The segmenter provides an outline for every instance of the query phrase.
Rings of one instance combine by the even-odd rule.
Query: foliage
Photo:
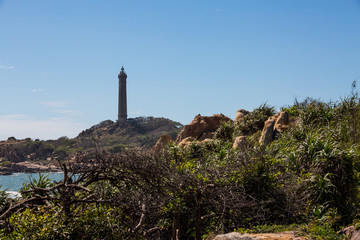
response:
[[[214,136],[216,139],[220,139],[226,141],[231,141],[233,136],[234,130],[234,125],[232,121],[228,121],[226,122],[222,122],[219,128],[215,131]]]
[[[8,194],[6,193],[6,189],[4,190],[1,189],[1,184],[0,187],[0,214],[1,214],[9,207],[10,201]]]
[[[261,232],[295,230],[314,239],[343,239],[336,231],[356,220],[359,215],[360,157],[359,127],[360,119],[360,102],[356,92],[352,91],[351,95],[338,102],[325,103],[318,100],[308,99],[285,108],[291,115],[291,127],[268,146],[259,146],[256,142],[265,121],[274,114],[275,109],[264,104],[250,113],[237,125],[225,121],[216,132],[214,140],[207,142],[194,141],[184,148],[171,143],[162,154],[155,155],[145,151],[126,148],[119,144],[111,151],[97,151],[89,153],[78,153],[74,159],[63,166],[64,180],[57,183],[49,183],[44,176],[38,182],[30,181],[23,189],[24,199],[12,206],[6,205],[10,213],[2,218],[7,220],[7,227],[1,232],[2,238],[27,239],[200,239],[221,233],[237,230],[243,232]],[[248,135],[250,144],[240,150],[232,150],[232,138],[239,135]],[[144,128],[133,126],[143,131],[157,127],[153,119],[143,119]],[[110,126],[111,122],[105,122],[102,127]]]
[[[312,239],[319,240],[342,240],[346,239],[345,237],[337,233],[331,225],[326,222],[323,222],[315,221],[305,226],[302,230],[305,233]]]
[[[82,213],[78,215],[71,220],[66,220],[57,207],[49,210],[44,207],[40,207],[36,209],[27,209],[23,212],[13,214],[9,221],[13,225],[14,231],[7,235],[5,231],[0,232],[0,237],[6,237],[10,239],[92,239],[122,239],[118,237],[128,235],[126,227],[118,224],[117,218],[119,213],[116,209],[108,207],[102,206],[89,205],[86,208],[80,209]]]
[[[264,123],[269,117],[274,115],[275,113],[274,107],[271,107],[266,104],[262,104],[261,106],[255,109],[244,117],[237,125],[235,131],[236,136],[247,135],[251,135],[263,129],[264,125]]]
[[[3,152],[3,157],[7,158],[10,162],[19,162],[27,160],[39,162],[50,159],[55,159],[59,161],[63,161],[74,155],[79,151],[84,150],[89,150],[94,151],[98,148],[105,149],[115,153],[120,151],[125,147],[138,147],[149,148],[154,145],[161,135],[169,134],[174,140],[183,126],[179,123],[165,118],[145,117],[140,117],[127,120],[127,122],[115,122],[108,120],[102,122],[82,132],[75,138],[61,137],[55,140],[41,140],[37,139],[33,140],[29,138],[22,140],[11,137],[7,141],[0,145],[0,152]]]
[[[29,180],[24,183],[20,191],[26,191],[33,190],[33,192],[23,194],[23,197],[27,197],[26,198],[34,196],[35,194],[39,194],[41,196],[45,195],[40,191],[39,193],[38,189],[41,188],[48,188],[53,186],[54,184],[54,182],[46,175],[42,173],[38,173],[38,178],[36,178],[31,175],[30,174]]]

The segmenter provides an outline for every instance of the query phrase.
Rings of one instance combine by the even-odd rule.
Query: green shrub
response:
[[[255,109],[244,117],[237,125],[235,129],[235,135],[238,136],[247,135],[251,135],[263,129],[265,121],[271,116],[275,115],[275,112],[274,107],[271,107],[266,104],[264,104],[257,108]]]
[[[81,181],[67,185],[78,184],[82,187],[73,188],[69,199],[70,213],[64,221],[64,199],[50,202],[47,210],[42,207],[15,213],[9,220],[15,230],[7,237],[31,239],[67,238],[78,239],[168,239],[175,238],[178,231],[182,239],[200,239],[213,233],[228,232],[237,229],[241,231],[268,232],[290,230],[300,230],[313,239],[343,239],[335,231],[352,222],[359,214],[360,159],[358,99],[357,94],[338,103],[327,103],[308,99],[286,109],[296,119],[296,123],[283,133],[270,145],[261,147],[257,144],[264,122],[274,114],[274,109],[264,104],[250,113],[236,127],[230,122],[223,122],[215,134],[216,139],[208,142],[199,142],[195,141],[186,147],[181,147],[173,143],[169,145],[163,155],[152,155],[146,152],[124,149],[116,153],[98,152],[84,156],[80,155],[71,163],[74,171],[81,175]],[[247,135],[250,143],[240,150],[232,150],[232,136]],[[28,183],[24,189],[36,189],[35,186],[46,187],[52,186],[43,178],[37,182]],[[156,126],[155,122],[150,118],[141,120],[146,127],[150,129]]]
[[[10,199],[8,193],[7,194],[6,189],[4,190],[1,189],[1,184],[0,187],[0,215],[5,212],[5,210],[9,207],[10,203]]]
[[[215,131],[214,136],[217,140],[218,139],[225,141],[232,141],[232,139],[234,131],[234,125],[233,121],[226,121],[228,122],[223,122],[221,123],[219,128]]]
[[[45,188],[52,187],[54,184],[54,182],[46,175],[42,173],[38,173],[38,178],[36,178],[31,175],[30,174],[29,180],[24,183],[20,191],[20,192],[24,191],[33,190],[35,191],[31,193],[25,193],[21,195],[25,198],[29,198],[32,197],[36,194],[42,196],[44,196],[44,192],[40,190],[36,190],[39,188]]]
[[[302,231],[312,239],[319,240],[345,240],[346,238],[342,235],[338,234],[336,230],[333,225],[337,220],[337,218],[336,213],[331,210],[330,210],[320,219],[315,220],[306,225],[302,228]]]
[[[61,213],[60,209],[56,208],[50,209],[43,207],[36,209],[27,209],[22,212],[13,214],[9,221],[9,223],[14,230],[9,234],[4,229],[0,233],[1,239],[32,239],[36,240],[45,239],[80,239],[127,239],[126,235],[129,235],[127,227],[118,223],[119,211],[113,208],[102,206],[89,205],[85,208],[79,209],[73,213],[77,215],[74,218],[66,220]],[[141,239],[137,237],[136,239]]]

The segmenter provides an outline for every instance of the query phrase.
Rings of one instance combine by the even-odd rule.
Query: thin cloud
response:
[[[15,67],[11,65],[6,65],[0,64],[0,69],[14,69]]]
[[[25,115],[6,115],[4,116],[0,116],[0,140],[4,140],[12,136],[18,139],[23,139],[29,137],[33,139],[56,139],[63,136],[71,137],[75,137],[79,133],[87,127],[86,124],[78,122],[70,118],[61,118],[39,119],[34,119],[29,117]]]
[[[39,89],[41,88],[37,89],[31,89],[31,92],[36,94],[39,93],[45,93],[45,89]]]
[[[84,114],[80,111],[72,110],[65,110],[55,109],[57,110],[53,110],[53,112],[62,114],[70,116],[78,116]]]
[[[60,100],[58,101],[51,101],[43,102],[40,104],[53,108],[63,108],[67,106],[68,105],[68,101]]]

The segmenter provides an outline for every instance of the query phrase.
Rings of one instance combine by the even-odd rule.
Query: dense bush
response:
[[[264,125],[264,123],[269,117],[274,115],[275,111],[274,107],[271,107],[266,104],[262,104],[261,106],[255,109],[244,117],[236,126],[235,132],[237,137],[238,136],[245,135],[249,135],[253,134],[258,131],[263,129]]]
[[[8,208],[10,203],[10,199],[7,193],[6,194],[6,190],[1,189],[1,184],[0,186],[0,214],[4,214],[2,213]]]
[[[186,147],[170,144],[161,156],[138,150],[129,150],[119,146],[119,153],[97,152],[90,154],[80,154],[71,162],[64,166],[64,181],[49,185],[45,178],[38,182],[27,183],[23,189],[24,197],[8,215],[1,217],[7,220],[0,235],[4,239],[187,239],[199,239],[236,229],[240,231],[268,231],[272,229],[295,229],[315,239],[342,239],[336,231],[358,219],[359,213],[360,151],[359,137],[360,107],[358,95],[354,92],[337,103],[328,103],[308,99],[283,109],[290,113],[292,126],[268,146],[260,146],[253,138],[258,137],[267,118],[275,114],[273,108],[263,105],[248,114],[237,126],[227,121],[215,133],[216,140],[205,142],[195,141]],[[241,150],[232,149],[232,138],[239,135],[249,135],[249,144]]]

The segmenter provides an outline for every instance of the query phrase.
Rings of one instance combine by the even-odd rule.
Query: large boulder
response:
[[[241,149],[245,148],[248,144],[248,143],[245,136],[239,136],[235,138],[232,148],[235,149]]]
[[[282,132],[288,128],[289,124],[289,113],[285,111],[281,112],[277,115],[277,117],[275,124],[274,129],[274,130],[281,133]]]
[[[359,240],[360,238],[360,231],[357,226],[352,226],[345,228],[338,232],[340,234],[344,234],[347,238],[345,239],[354,240]]]
[[[194,140],[195,142],[195,138],[193,137],[187,137],[185,138],[178,143],[178,145],[184,147],[190,145]]]
[[[242,234],[237,232],[234,232],[225,234],[218,235],[212,240],[249,240],[253,239],[248,236],[248,234]]]
[[[284,111],[279,113],[274,116],[269,117],[267,121],[265,121],[264,127],[262,131],[261,138],[260,136],[259,143],[262,145],[266,145],[272,142],[275,138],[277,134],[281,133],[289,127],[289,115],[288,113]]]
[[[222,114],[215,114],[212,116],[201,116],[199,113],[194,119],[191,123],[185,126],[184,127],[179,134],[176,140],[177,143],[179,143],[183,140],[188,137],[192,137],[197,139],[198,140],[204,140],[204,139],[212,137],[212,133],[216,131],[219,127],[221,123],[221,122],[232,121],[231,119]]]
[[[248,113],[249,115],[249,112],[243,109],[238,109],[240,110],[237,110],[234,121],[235,123],[239,123]]]
[[[168,135],[162,135],[156,143],[150,150],[151,152],[155,154],[159,154],[164,150],[165,146],[172,142],[172,140],[170,136]]]
[[[273,141],[274,137],[274,126],[276,121],[276,117],[274,115],[267,120],[265,122],[259,142],[262,145],[266,145]]]
[[[290,232],[270,233],[255,233],[257,234],[246,233],[242,234],[237,232],[228,233],[228,234],[217,235],[213,240],[264,240],[305,240],[308,238],[304,237],[297,236],[296,232],[288,231]]]

